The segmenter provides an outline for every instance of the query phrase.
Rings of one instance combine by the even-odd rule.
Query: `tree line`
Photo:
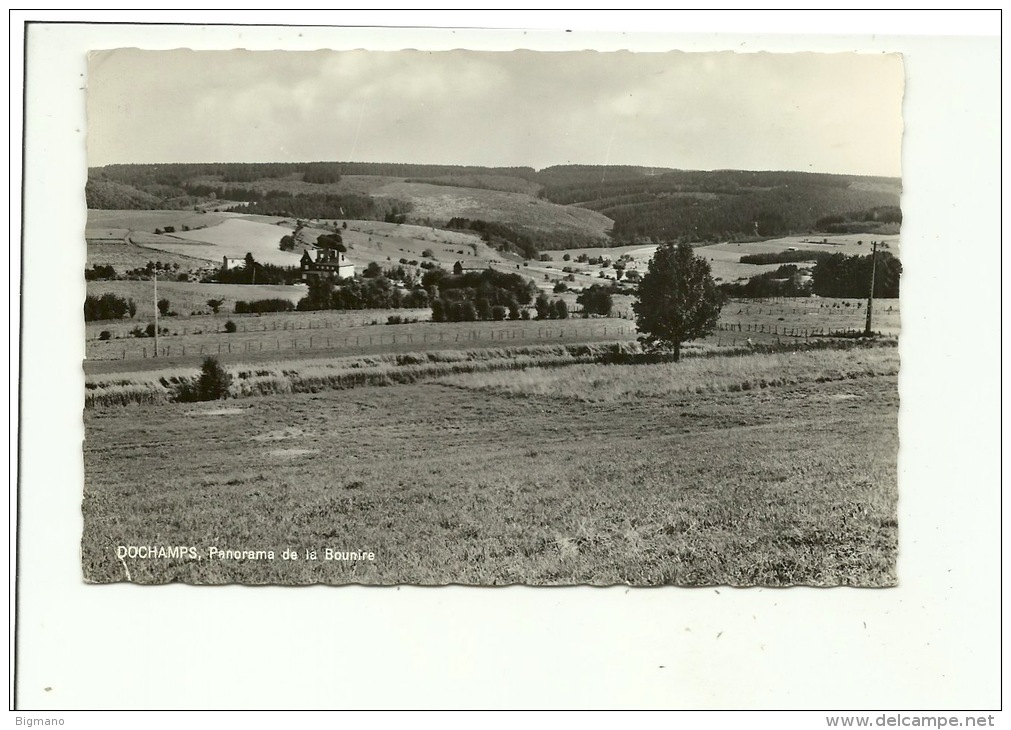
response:
[[[399,219],[390,222],[402,222],[413,208],[412,204],[398,199],[350,194],[317,193],[299,194],[277,190],[269,190],[262,192],[255,191],[255,198],[244,204],[232,208],[231,211],[257,215],[291,217],[307,219],[345,219],[382,220]]]
[[[872,260],[870,254],[849,256],[837,253],[815,252],[816,262],[808,277],[802,269],[795,264],[783,264],[775,270],[754,275],[746,281],[720,284],[720,290],[727,296],[748,298],[787,297],[804,297],[812,295],[834,298],[863,298],[869,295]],[[878,298],[898,298],[902,268],[900,260],[887,251],[878,251],[875,271],[874,296]],[[741,257],[743,263],[775,263],[766,260],[765,255]],[[759,261],[743,261],[758,256],[764,257]]]
[[[420,308],[429,307],[429,295],[422,287],[406,290],[397,287],[390,279],[381,276],[376,278],[342,280],[339,284],[325,277],[311,277],[308,283],[308,293],[296,305],[297,311],[342,310]]]
[[[104,320],[121,319],[127,316],[132,317],[136,316],[137,307],[134,300],[121,297],[111,293],[107,293],[100,296],[87,295],[84,306],[84,317],[86,322]]]
[[[856,298],[869,296],[872,262],[872,256],[848,256],[841,254],[833,254],[820,260],[812,272],[812,292],[818,296],[842,298]],[[876,255],[876,264],[874,274],[874,298],[898,298],[902,268],[900,260],[887,251],[878,251]]]
[[[244,285],[265,284],[280,284],[291,285],[301,280],[301,272],[299,267],[280,266],[256,262],[251,253],[247,253],[243,266],[230,269],[220,269],[204,278],[202,283],[240,284]]]

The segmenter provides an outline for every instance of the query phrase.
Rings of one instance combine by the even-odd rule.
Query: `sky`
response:
[[[547,168],[559,164],[612,164],[689,169],[791,170],[900,177],[904,70],[900,55],[843,53],[684,53],[484,51],[150,51],[119,49],[90,54],[87,80],[89,166],[124,163],[362,161]]]

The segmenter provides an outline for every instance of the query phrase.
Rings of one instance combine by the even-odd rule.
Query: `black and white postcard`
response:
[[[85,462],[83,570],[87,582],[292,584],[756,585],[887,586],[896,583],[901,167],[903,67],[900,54],[466,51],[218,51],[118,49],[91,53],[88,65]]]
[[[390,658],[413,642],[435,657],[453,636],[485,637],[470,661],[475,677],[517,672],[549,684],[521,655],[562,642],[568,663],[615,667],[642,677],[627,694],[646,706],[759,707],[802,694],[807,707],[911,698],[915,691],[872,678],[908,660],[929,674],[945,646],[978,646],[920,626],[945,626],[935,592],[970,595],[957,550],[999,533],[999,512],[970,432],[985,419],[965,417],[991,358],[986,341],[966,334],[991,306],[979,208],[993,193],[944,193],[989,178],[978,147],[992,148],[991,103],[938,69],[985,68],[993,44],[875,37],[537,33],[341,27],[150,25],[87,28],[44,24],[28,29],[26,63],[21,453],[18,505],[22,707],[90,703],[84,650],[46,664],[65,636],[94,648],[109,631],[124,641],[138,621],[168,640],[221,647],[203,670],[168,650],[200,707],[233,706],[245,696],[240,685],[203,681],[248,650],[244,633],[299,643],[285,628],[345,622],[311,631],[322,652],[283,684],[290,703],[255,697],[252,706],[325,706],[319,677],[354,672],[340,705],[383,703],[368,677],[381,670],[406,691],[393,705],[422,706],[438,695]],[[535,696],[538,706],[613,704],[600,678],[582,677],[577,690]],[[127,675],[131,708],[172,701]],[[978,602],[960,606],[964,626],[983,631],[987,592],[973,589]],[[975,267],[973,296],[942,301],[961,267]],[[799,674],[847,646],[864,660]],[[772,685],[719,684],[727,663]],[[492,624],[514,637],[515,653],[490,646]],[[969,356],[974,367],[955,378],[930,373]],[[908,622],[897,606],[930,606]],[[920,435],[943,416],[944,437]],[[463,704],[499,701],[478,691]],[[45,89],[66,89],[62,108]]]

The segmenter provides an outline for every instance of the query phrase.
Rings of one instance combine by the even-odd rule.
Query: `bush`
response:
[[[235,314],[257,314],[271,312],[282,312],[295,311],[295,306],[291,301],[286,299],[275,298],[273,299],[267,299],[255,300],[248,302],[239,300],[235,303],[234,310]]]
[[[99,297],[87,295],[84,307],[85,321],[94,321],[108,319],[121,319],[128,314],[132,316],[136,309],[136,305],[130,300],[126,300],[109,292]]]
[[[112,336],[110,330],[103,330],[99,336],[99,340],[105,341],[110,340]]]
[[[209,356],[204,359],[201,368],[201,373],[196,383],[183,383],[178,386],[175,395],[175,400],[182,402],[205,401],[227,398],[232,380],[231,376],[219,363],[216,358]]]
[[[116,279],[117,275],[113,266],[109,265],[95,265],[90,269],[85,269],[85,278],[87,281],[102,280]]]
[[[610,290],[606,287],[600,285],[594,284],[579,295],[576,301],[583,309],[584,316],[595,315],[609,316],[613,307],[613,299]]]
[[[224,328],[226,333],[235,333],[237,330],[237,325],[231,320],[229,320],[225,323]]]

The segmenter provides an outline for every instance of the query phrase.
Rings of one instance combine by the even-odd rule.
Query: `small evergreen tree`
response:
[[[201,372],[195,385],[185,385],[178,391],[176,399],[180,401],[206,401],[227,398],[232,380],[232,376],[220,365],[216,358],[209,356],[204,359],[201,368]]]

